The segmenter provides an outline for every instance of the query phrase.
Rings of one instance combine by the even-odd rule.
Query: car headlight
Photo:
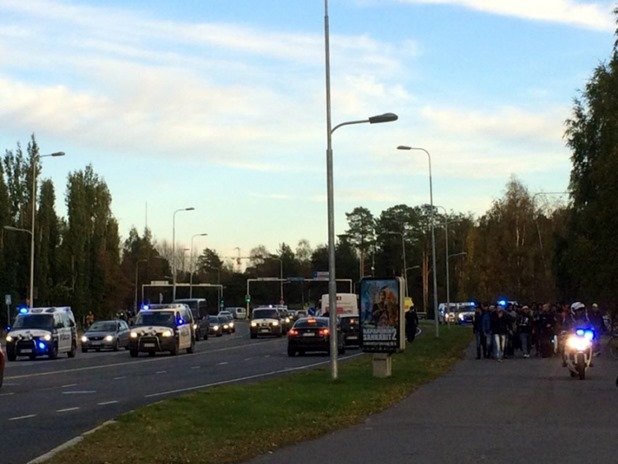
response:
[[[131,332],[130,333],[130,338],[135,339],[138,337],[138,333],[133,331]]]
[[[43,336],[42,339],[49,342],[50,341],[52,340],[52,336],[49,334],[47,334]]]
[[[218,331],[219,329],[219,325],[214,325],[213,328],[214,331]]]
[[[251,327],[257,327],[257,322],[253,321],[251,323]]]
[[[272,325],[274,326],[278,326],[279,325],[279,321],[273,321]]]
[[[193,324],[193,329],[196,330],[197,330],[198,326],[197,324]]]
[[[112,335],[108,335],[103,339],[107,342],[110,342],[114,340],[114,336]]]
[[[162,337],[168,338],[173,336],[173,331],[171,330],[166,330],[162,333]]]
[[[88,337],[84,336],[81,337],[81,342],[83,343],[87,343],[89,341]]]
[[[12,336],[8,335],[6,337],[6,342],[9,343],[13,341],[14,340]]]

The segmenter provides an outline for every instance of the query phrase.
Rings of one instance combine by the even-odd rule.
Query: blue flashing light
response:
[[[186,322],[180,317],[178,318],[177,319],[177,325],[182,325]]]
[[[499,305],[504,307],[505,305],[506,307],[507,301],[503,299],[497,302],[498,304]]]
[[[150,305],[143,305],[142,308],[142,310],[146,310],[146,311],[150,309],[149,306]]]
[[[38,343],[38,347],[40,351],[45,351],[46,349],[46,344],[44,342],[40,341]]]
[[[19,309],[19,314],[27,314],[28,312],[28,308],[24,307],[23,307]]]
[[[594,339],[594,332],[591,330],[586,330],[584,333],[584,338],[585,338],[590,341]]]

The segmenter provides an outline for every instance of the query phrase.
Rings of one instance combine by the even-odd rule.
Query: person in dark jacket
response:
[[[539,340],[539,345],[540,353],[543,358],[551,357],[553,352],[553,345],[552,340],[555,334],[555,329],[556,319],[554,315],[550,310],[550,303],[545,303],[542,308],[541,314],[539,316],[537,330],[538,328]]]
[[[491,330],[493,335],[494,347],[494,357],[499,362],[503,361],[507,334],[509,329],[509,323],[508,316],[502,308],[498,308],[495,312],[491,320]]]
[[[419,323],[418,316],[414,307],[412,305],[405,315],[405,324],[406,338],[409,343],[411,343],[414,341],[417,329]]]
[[[487,349],[485,332],[483,328],[483,317],[484,311],[482,307],[476,306],[473,322],[473,333],[475,334],[476,346],[476,359],[487,358],[488,356]]]
[[[530,358],[531,341],[533,321],[532,315],[530,310],[528,306],[524,306],[521,313],[518,317],[516,322],[517,328],[517,332],[519,336],[521,349],[523,353],[524,358]]]

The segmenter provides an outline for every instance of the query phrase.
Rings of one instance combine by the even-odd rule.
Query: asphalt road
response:
[[[7,364],[4,384],[0,392],[0,463],[22,464],[29,461],[121,414],[141,406],[167,398],[225,383],[254,382],[275,375],[280,375],[318,363],[328,363],[328,357],[314,356],[288,358],[286,350],[286,337],[250,340],[247,323],[240,323],[236,333],[198,342],[196,352],[192,354],[181,353],[177,356],[162,354],[151,358],[146,353],[132,359],[127,351],[78,353],[73,359],[63,356],[55,360],[21,358]],[[353,356],[359,351],[353,350],[346,355]]]
[[[616,385],[618,362],[607,354],[594,360],[594,366],[588,371],[586,380],[573,379],[558,359],[510,359],[500,363],[493,360],[476,360],[471,346],[465,359],[458,363],[451,372],[417,390],[401,403],[369,418],[360,425],[268,454],[252,460],[248,464],[312,464],[323,462],[342,464],[455,463],[460,464],[509,463],[603,463],[618,462],[618,389]]]

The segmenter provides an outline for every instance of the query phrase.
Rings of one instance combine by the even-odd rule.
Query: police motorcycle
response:
[[[585,315],[585,306],[581,303],[577,302],[570,306],[573,317],[573,328],[568,333],[564,334],[564,344],[562,348],[563,365],[567,367],[570,372],[572,377],[579,377],[580,380],[584,380],[586,375],[586,370],[590,367],[593,354],[593,347],[596,335],[594,329],[587,323],[587,319]]]

